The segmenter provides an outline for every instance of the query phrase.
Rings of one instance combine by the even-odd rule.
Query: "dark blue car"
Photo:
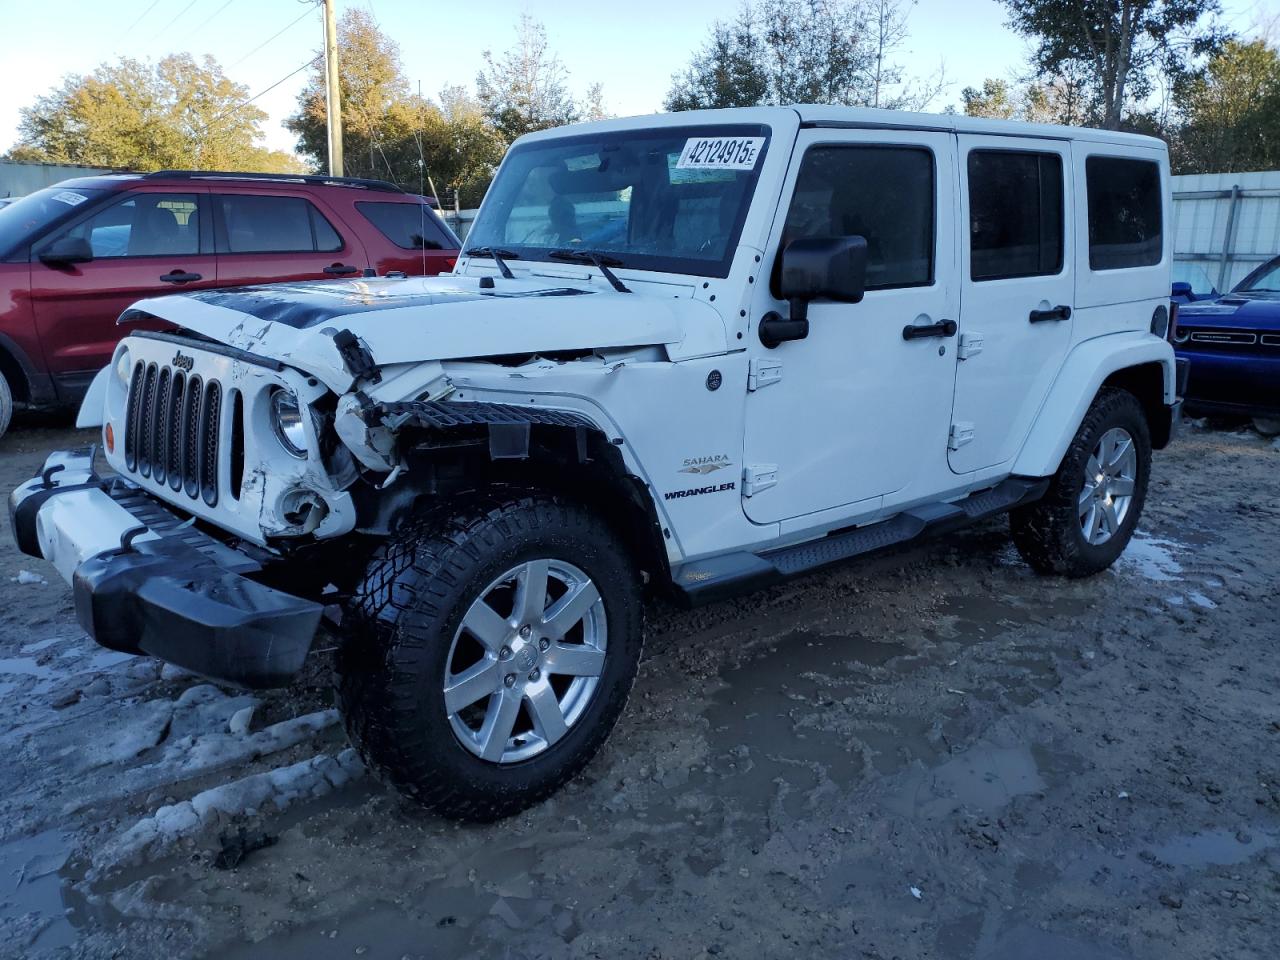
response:
[[[1270,420],[1280,419],[1280,257],[1276,257],[1247,276],[1230,293],[1211,299],[1179,305],[1173,338],[1177,355],[1190,360],[1190,368],[1185,404],[1190,413],[1234,414]]]

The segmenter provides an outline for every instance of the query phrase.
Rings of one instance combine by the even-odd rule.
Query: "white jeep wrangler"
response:
[[[662,588],[694,604],[1008,511],[1019,551],[1038,572],[1084,577],[1107,568],[1130,540],[1147,492],[1152,449],[1167,444],[1178,420],[1179,372],[1168,340],[1171,251],[1167,151],[1158,140],[1100,131],[830,107],[801,106],[684,113],[563,128],[521,138],[504,159],[453,276],[285,284],[142,300],[121,317],[122,324],[176,324],[177,332],[132,332],[91,386],[79,423],[100,426],[109,475],[95,474],[92,450],[58,453],[10,498],[15,537],[23,550],[49,559],[72,585],[79,622],[104,646],[153,656],[240,686],[284,685],[301,667],[323,618],[340,639],[336,685],[349,732],[370,765],[400,790],[448,816],[501,818],[547,796],[588,763],[621,713],[641,657],[643,588]]]

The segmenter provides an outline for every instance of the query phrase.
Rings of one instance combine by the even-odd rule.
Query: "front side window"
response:
[[[108,259],[159,256],[188,256],[200,253],[200,198],[195,194],[140,193],[131,195],[70,228],[56,239],[67,237],[87,240],[95,259]]]
[[[738,125],[637,130],[525,143],[510,152],[468,237],[468,248],[492,247],[509,250],[526,259],[551,259],[586,252],[602,255],[628,268],[726,277],[768,145],[768,127]]]
[[[1059,154],[986,150],[974,150],[967,155],[970,223],[970,270],[973,281],[1058,274],[1063,267],[1063,183],[1062,162]]]
[[[1090,268],[1096,271],[1157,265],[1162,260],[1162,195],[1159,167],[1155,162],[1115,157],[1091,156],[1086,159],[1086,184],[1088,203]]]
[[[333,252],[343,249],[342,239],[324,216],[306,198],[250,194],[216,196],[221,220],[218,243],[219,253],[324,252]]]
[[[25,257],[25,248],[45,231],[53,229],[60,222],[74,218],[90,208],[103,197],[106,191],[98,188],[52,187],[34,192],[0,208],[0,261],[21,254]]]
[[[867,243],[866,290],[873,290],[928,285],[933,281],[935,179],[933,153],[918,147],[832,145],[811,147],[804,156],[784,228],[781,247],[797,239],[862,235]]]

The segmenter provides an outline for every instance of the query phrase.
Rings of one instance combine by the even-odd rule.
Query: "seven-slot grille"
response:
[[[130,385],[126,414],[125,461],[128,470],[194,499],[201,499],[212,508],[218,502],[219,442],[223,389],[217,380],[208,380],[180,368],[142,361],[135,365]]]

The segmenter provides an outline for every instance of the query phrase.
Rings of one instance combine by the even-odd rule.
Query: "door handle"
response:
[[[907,341],[916,339],[953,336],[957,330],[957,323],[952,320],[943,320],[932,324],[922,325],[915,325],[909,324],[904,327],[902,333],[903,339]]]
[[[336,276],[344,276],[354,274],[360,272],[358,267],[336,263],[322,269],[324,273]]]
[[[1059,305],[1050,309],[1044,310],[1032,310],[1029,315],[1029,322],[1033,323],[1037,323],[1049,321],[1060,321],[1070,319],[1072,312],[1071,307],[1066,305]]]
[[[202,280],[202,275],[198,273],[188,273],[175,269],[169,273],[159,277],[159,281],[175,284],[182,284]]]

